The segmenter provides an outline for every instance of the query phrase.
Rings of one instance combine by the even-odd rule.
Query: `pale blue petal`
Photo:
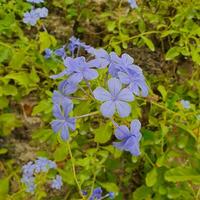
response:
[[[103,116],[108,117],[112,117],[115,111],[115,103],[114,105],[113,101],[107,101],[101,105],[100,109],[103,115]]]
[[[75,131],[76,127],[76,119],[74,118],[69,118],[65,121],[67,122],[67,126],[73,131]]]
[[[115,135],[117,139],[122,140],[130,136],[130,133],[128,127],[124,125],[122,125],[118,127],[117,128],[115,132]]]
[[[63,115],[61,111],[60,105],[56,104],[54,104],[53,109],[53,113],[54,117],[59,118],[57,119],[63,120],[64,119]]]
[[[139,120],[137,119],[133,120],[132,119],[131,126],[131,132],[134,133],[132,132],[136,133],[134,132],[139,132],[141,128],[141,124]]]
[[[130,90],[126,88],[125,88],[121,90],[117,97],[118,100],[130,102],[134,100],[134,97]]]
[[[114,96],[114,97],[120,92],[122,85],[120,81],[116,78],[112,78],[108,80],[108,86],[110,93],[111,91],[112,96]]]
[[[95,69],[91,69],[89,68],[83,72],[83,77],[87,80],[92,80],[98,77],[98,73]]]
[[[126,84],[130,84],[130,80],[129,75],[125,74],[127,73],[122,72],[118,72],[118,76],[121,82],[121,83]]]
[[[65,70],[60,73],[59,74],[50,76],[50,78],[55,79],[63,77],[65,75],[67,75],[67,71]]]
[[[125,102],[121,101],[116,101],[115,103],[117,111],[120,117],[125,117],[129,116],[130,112],[131,112],[131,108],[129,104]]]
[[[62,128],[61,133],[61,138],[65,141],[69,139],[69,131],[67,126],[65,124]]]
[[[111,100],[112,97],[110,93],[103,88],[99,87],[97,88],[93,91],[94,98],[95,97],[97,100],[102,101],[107,101]]]
[[[71,75],[68,79],[69,82],[78,83],[82,81],[83,77],[82,73],[75,73]]]
[[[53,130],[55,133],[59,132],[62,128],[64,123],[64,120],[54,120],[51,122],[51,126]]]

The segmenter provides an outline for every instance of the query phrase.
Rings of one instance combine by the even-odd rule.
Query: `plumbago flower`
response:
[[[93,69],[95,66],[95,62],[92,61],[86,62],[85,57],[81,56],[74,59],[69,57],[68,57],[64,60],[64,64],[66,67],[66,69],[62,72],[59,74],[51,76],[53,79],[59,78],[65,75],[68,75],[68,81],[76,84],[77,83],[81,82],[83,79],[86,80],[92,80],[98,77],[98,72],[94,69]]]
[[[56,120],[53,120],[51,123],[52,128],[55,133],[59,133],[57,132],[61,131],[61,138],[65,141],[69,139],[69,129],[73,131],[75,130],[75,118],[73,118],[69,117],[69,113],[71,112],[73,108],[73,104],[69,104],[64,102],[62,102],[62,105],[58,105],[58,104],[55,103],[53,107],[53,114],[55,118],[56,116]],[[61,107],[62,106],[63,109],[63,111],[62,113]]]
[[[126,88],[122,89],[122,85],[119,80],[115,78],[112,78],[108,80],[108,84],[109,92],[103,88],[99,87],[94,90],[93,93],[95,98],[100,101],[104,102],[101,106],[100,110],[105,117],[112,117],[115,112],[116,111],[117,111],[120,117],[126,117],[130,114],[131,108],[127,102],[130,102],[134,100],[134,97],[130,90]]]
[[[23,22],[27,24],[30,24],[32,26],[36,25],[37,21],[41,18],[43,18],[47,17],[48,13],[48,9],[44,7],[43,8],[39,8],[33,9],[29,12],[24,13],[24,15]]]
[[[115,135],[117,139],[122,140],[121,142],[114,142],[113,145],[117,148],[121,150],[129,151],[132,155],[137,156],[140,154],[139,146],[139,142],[142,136],[140,132],[141,124],[139,120],[133,120],[131,123],[130,131],[127,126],[124,125],[118,126],[115,132]]]
[[[102,187],[98,187],[94,189],[91,196],[90,195],[89,200],[100,200],[107,199],[107,197],[110,199],[114,199],[115,194],[113,193],[115,192],[110,192],[107,194],[103,196],[102,197],[103,191],[101,188]]]
[[[31,161],[26,164],[22,167],[22,175],[21,182],[25,184],[26,188],[26,191],[33,194],[36,188],[35,180],[35,176],[40,173],[46,173],[51,169],[56,169],[57,167],[56,163],[53,161],[46,159],[48,158],[42,157],[38,157],[38,159],[33,162]],[[51,187],[57,189],[61,189],[62,184],[62,180],[60,176],[58,174],[55,179],[52,182]]]

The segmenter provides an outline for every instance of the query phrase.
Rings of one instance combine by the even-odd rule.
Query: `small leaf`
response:
[[[152,187],[157,181],[157,172],[156,168],[154,168],[147,174],[146,179],[146,184],[148,187]]]
[[[166,54],[165,59],[167,60],[171,60],[178,56],[180,54],[179,47],[173,47],[171,48],[170,48]]]
[[[111,128],[110,123],[108,123],[105,125],[100,126],[100,128],[94,130],[95,134],[95,139],[94,137],[95,142],[104,143],[105,143],[111,138],[112,132],[112,126]]]
[[[167,91],[166,91],[164,86],[163,85],[159,85],[158,88],[158,90],[161,94],[164,101],[166,100],[167,95]]]
[[[171,169],[166,172],[165,175],[165,180],[169,181],[170,182],[177,182],[192,181],[194,183],[200,183],[200,173],[198,173],[195,169],[189,168],[177,167],[172,169]]]
[[[0,151],[0,156],[2,154],[6,154],[8,151],[9,150],[5,148],[1,148]]]
[[[155,50],[155,47],[152,41],[148,38],[144,36],[141,36],[141,37],[146,45],[147,45],[150,50],[153,51]]]
[[[106,183],[101,183],[99,184],[109,192],[111,192],[118,193],[119,191],[119,190],[118,186],[114,183],[110,182],[104,182]]]
[[[135,200],[139,200],[150,199],[151,193],[151,189],[150,188],[143,185],[142,186],[136,189],[133,194],[133,199]]]

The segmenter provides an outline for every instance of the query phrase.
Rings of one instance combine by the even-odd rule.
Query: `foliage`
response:
[[[23,14],[31,9],[31,4],[22,0],[1,0],[0,5],[0,145],[0,200],[9,199],[80,199],[77,184],[90,195],[94,188],[101,187],[106,195],[109,191],[115,193],[114,199],[139,199],[200,199],[200,170],[199,172],[200,158],[199,154],[200,146],[200,109],[199,105],[200,97],[200,72],[199,68],[200,60],[199,40],[200,32],[200,1],[190,0],[159,1],[161,0],[137,1],[138,8],[132,10],[127,1],[95,1],[83,0],[47,1],[40,5],[49,8],[49,16],[45,19],[39,20],[36,26],[32,27],[23,23]],[[150,94],[145,98],[137,96],[131,104],[132,110],[131,115],[122,122],[120,117],[115,117],[116,123],[128,125],[134,119],[140,119],[142,126],[141,133],[140,156],[136,157],[125,151],[120,151],[111,144],[116,140],[114,136],[114,128],[111,121],[105,119],[100,114],[90,115],[77,120],[76,130],[70,133],[70,142],[63,141],[58,134],[54,134],[50,127],[50,123],[53,119],[52,112],[52,101],[53,91],[57,88],[59,81],[50,79],[50,76],[61,72],[64,68],[63,61],[56,56],[46,60],[43,55],[46,48],[57,49],[68,42],[71,35],[79,37],[83,41],[97,48],[102,47],[109,52],[114,51],[119,55],[125,52],[131,52],[136,61],[138,54],[133,52],[137,46],[145,60],[145,64],[141,65],[150,89]],[[36,195],[27,193],[25,188],[21,181],[23,165],[39,156],[49,158],[57,163],[57,172],[62,176],[63,184],[61,191],[50,190],[45,186],[46,180],[55,176],[55,171],[48,174],[40,174],[37,178],[38,187]],[[89,98],[85,101],[74,99],[73,116],[80,116],[98,111],[101,104]],[[36,147],[27,158],[27,154],[23,151],[24,159],[15,153],[16,144],[22,142],[31,147]],[[156,74],[149,70],[148,56],[153,57],[155,52],[162,58],[158,61],[157,69],[161,69],[161,73]],[[102,69],[99,75],[99,79],[93,80],[91,86],[93,91],[97,86],[107,87],[104,81],[106,70]],[[190,101],[190,106],[185,109],[181,102],[182,99]],[[88,98],[82,91],[78,89],[77,97]],[[85,92],[90,92],[86,84],[81,84]],[[166,62],[167,70],[163,67]],[[143,51],[147,47],[150,51]],[[76,180],[73,175],[76,171]]]

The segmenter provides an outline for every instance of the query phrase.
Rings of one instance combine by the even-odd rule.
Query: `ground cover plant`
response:
[[[200,104],[200,47],[200,2],[193,0],[175,0],[171,1],[151,0],[147,1],[139,0],[65,0],[61,1],[35,0],[0,0],[0,200],[43,199],[61,200],[66,199],[98,200],[103,199],[129,200],[170,199],[191,200],[200,198]]]

